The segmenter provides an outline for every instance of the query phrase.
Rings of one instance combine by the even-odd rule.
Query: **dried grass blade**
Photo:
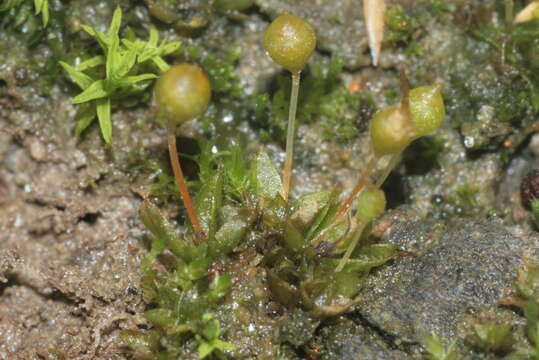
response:
[[[363,4],[364,6],[364,12],[366,28],[368,36],[369,45],[371,53],[373,65],[377,66],[381,49],[382,41],[383,41],[384,25],[385,0],[364,0]]]
[[[516,15],[513,21],[513,23],[520,23],[528,21],[533,19],[534,15],[534,14],[539,8],[539,1],[534,1],[529,4]]]

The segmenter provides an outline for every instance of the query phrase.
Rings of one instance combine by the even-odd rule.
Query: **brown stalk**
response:
[[[194,206],[186,184],[180,164],[177,149],[175,133],[175,125],[169,124],[167,131],[168,133],[168,146],[170,159],[176,182],[190,221],[193,226],[195,232],[198,236],[203,233],[200,224],[199,219]]]

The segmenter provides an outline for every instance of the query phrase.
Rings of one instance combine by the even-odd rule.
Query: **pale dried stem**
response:
[[[519,12],[516,15],[513,21],[514,24],[520,23],[532,20],[534,17],[535,12],[539,9],[539,1],[534,1],[529,4],[523,9]]]
[[[381,50],[384,32],[384,24],[385,0],[363,0],[365,22],[372,59],[373,66],[377,66]]]
[[[292,82],[289,115],[286,144],[286,154],[283,172],[283,196],[286,203],[288,201],[292,169],[294,144],[295,126],[295,122],[299,89],[300,75],[300,71],[292,72]]]

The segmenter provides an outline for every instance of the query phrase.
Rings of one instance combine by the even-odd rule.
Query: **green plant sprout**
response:
[[[197,335],[197,340],[200,344],[198,348],[199,358],[203,359],[211,354],[216,352],[229,351],[236,349],[232,344],[225,342],[219,339],[221,335],[221,327],[219,321],[215,319],[211,313],[207,313],[203,315],[202,321],[204,322],[204,327],[201,335]]]
[[[474,347],[474,348],[479,349],[484,352],[490,352],[501,355],[508,354],[511,350],[515,342],[515,339],[512,333],[512,328],[510,324],[499,323],[492,320],[487,320],[479,321],[475,320],[471,322],[472,334],[468,339]]]
[[[35,15],[41,14],[43,26],[45,27],[48,25],[49,17],[49,11],[48,0],[34,0]],[[25,0],[3,0],[0,6],[0,12],[10,10],[21,5]]]
[[[524,359],[528,360],[539,360],[539,305],[536,298],[525,303],[524,309],[524,313],[527,323],[527,328],[526,335],[532,346],[521,348],[504,359],[509,360],[520,360]]]
[[[359,194],[357,201],[357,212],[356,214],[357,222],[355,234],[338,266],[335,270],[337,272],[341,271],[346,264],[352,254],[353,251],[356,247],[363,233],[363,231],[370,221],[384,213],[386,206],[386,202],[385,193],[380,189],[371,185],[367,185],[365,189]]]
[[[120,42],[119,33],[123,11],[118,7],[115,11],[108,32],[103,33],[88,26],[82,25],[83,30],[97,40],[104,54],[96,56],[82,62],[75,67],[61,61],[61,65],[69,74],[72,80],[84,91],[72,99],[72,104],[83,104],[77,114],[78,122],[75,130],[77,135],[83,132],[97,116],[103,138],[108,145],[112,140],[112,132],[111,109],[113,101],[120,100],[141,92],[149,85],[148,80],[154,79],[158,76],[153,73],[138,73],[141,69],[140,64],[151,61],[161,71],[166,71],[168,66],[161,57],[176,51],[180,46],[179,42],[157,44],[158,40],[158,34],[156,29],[150,30],[150,38],[148,42],[140,40],[130,41],[123,38]],[[93,69],[100,66],[106,67],[104,77]]]
[[[288,201],[292,168],[296,113],[300,79],[300,74],[313,52],[316,46],[316,35],[314,29],[304,20],[294,15],[285,13],[275,19],[266,30],[264,36],[264,47],[272,59],[278,64],[284,67],[291,72],[292,80],[288,125],[286,143],[286,153],[283,174],[283,195],[285,202]]]
[[[35,12],[36,16],[37,15],[41,14],[42,16],[43,26],[46,27],[48,23],[49,19],[49,13],[48,0],[34,0]]]
[[[448,347],[446,347],[442,340],[435,334],[427,335],[422,337],[421,342],[422,345],[428,354],[426,358],[430,360],[458,360],[457,354],[455,348],[455,342]]]
[[[156,83],[154,94],[157,112],[157,119],[167,127],[169,154],[177,185],[181,195],[190,220],[196,234],[202,234],[202,229],[182,172],[177,151],[176,138],[175,132],[178,125],[202,115],[208,107],[211,95],[210,83],[201,68],[196,65],[183,63],[176,65],[163,74]]]

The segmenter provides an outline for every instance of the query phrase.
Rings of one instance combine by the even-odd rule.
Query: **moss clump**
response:
[[[336,222],[335,217],[340,204],[335,191],[326,191],[307,195],[286,205],[282,197],[281,179],[267,155],[261,151],[247,167],[241,150],[237,146],[229,152],[200,158],[201,179],[194,199],[204,234],[202,239],[189,230],[180,235],[151,202],[146,201],[141,210],[141,218],[152,235],[151,250],[142,265],[144,298],[154,307],[144,315],[153,326],[152,330],[136,332],[125,332],[123,336],[137,358],[208,356],[225,356],[238,357],[245,354],[252,356],[276,356],[281,343],[305,343],[293,334],[315,331],[321,318],[334,316],[347,311],[355,303],[354,299],[370,269],[383,264],[392,257],[396,245],[361,243],[341,272],[334,272],[340,257],[354,233],[355,225],[344,218]],[[281,326],[290,334],[280,340],[244,330],[250,328],[267,330],[263,333],[271,334]],[[313,324],[310,328],[292,330],[291,326],[302,326],[283,322],[287,314],[304,318],[304,324]],[[280,314],[276,317],[269,311],[252,313],[253,309],[262,308],[273,302],[277,304]]]
[[[395,5],[388,8],[384,16],[386,30],[384,34],[384,41],[393,42],[406,42],[410,40],[413,33],[417,28],[418,26],[414,19],[406,14],[401,6]]]
[[[455,58],[450,69],[451,94],[448,98],[448,104],[460,125],[466,147],[472,150],[484,149],[495,150],[508,138],[513,145],[508,150],[513,151],[527,136],[532,130],[535,117],[539,109],[539,80],[536,69],[534,50],[538,33],[536,20],[508,27],[502,20],[476,24],[472,30],[473,38],[466,38],[461,56]]]

